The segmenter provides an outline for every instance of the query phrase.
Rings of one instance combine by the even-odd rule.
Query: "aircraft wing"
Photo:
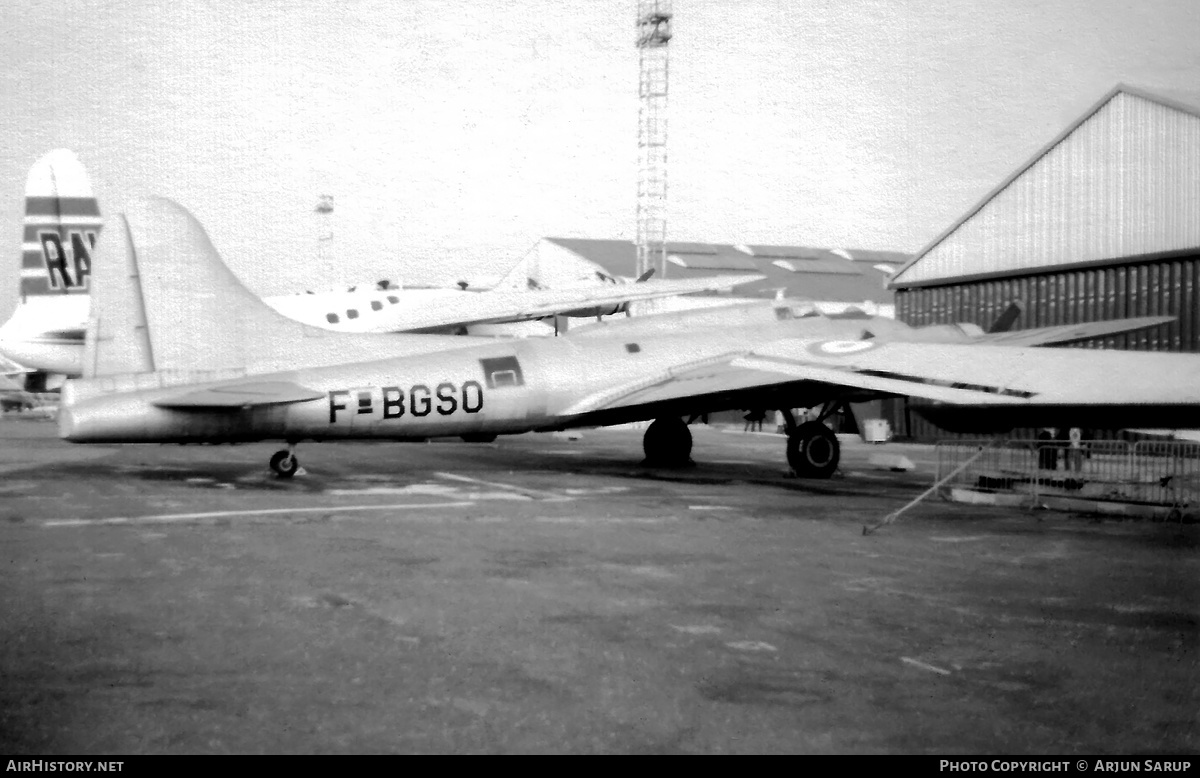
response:
[[[764,392],[821,400],[867,395],[905,395],[952,405],[1027,408],[1043,406],[1104,406],[1195,403],[1195,387],[1200,385],[1200,356],[1149,352],[1134,352],[1085,349],[1044,349],[990,345],[781,339],[747,351],[670,370],[652,378],[598,392],[573,404],[562,415],[585,414],[649,404],[679,402],[723,395],[745,397]]]
[[[185,393],[156,401],[152,404],[160,407],[181,410],[204,410],[223,409],[236,410],[255,406],[288,404],[323,398],[325,394],[293,383],[280,381],[238,382]]]
[[[0,354],[0,375],[7,376],[13,376],[35,372],[31,369],[23,366]]]
[[[1060,344],[1113,336],[1119,334],[1137,331],[1171,323],[1177,319],[1170,316],[1150,316],[1089,323],[1062,325],[1025,330],[990,333],[978,336],[978,342],[997,345],[1016,346],[1032,346]]]
[[[761,275],[741,274],[688,279],[650,281],[634,284],[612,285],[596,285],[585,288],[553,290],[469,292],[440,299],[435,306],[392,306],[370,319],[369,332],[418,332],[472,324],[485,324],[531,320],[559,314],[593,315],[589,311],[615,308],[627,302],[702,292],[717,291],[761,279]]]

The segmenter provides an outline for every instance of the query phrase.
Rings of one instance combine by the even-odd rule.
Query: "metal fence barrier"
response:
[[[1083,440],[1076,446],[1062,440],[947,440],[936,444],[938,482],[973,457],[977,459],[949,478],[939,489],[941,496],[956,500],[964,492],[1019,495],[1023,504],[1082,509],[1092,507],[1102,512],[1116,505],[1157,507],[1164,516],[1176,513],[1181,517],[1190,510],[1200,510],[1200,443],[1177,441],[1143,441]]]

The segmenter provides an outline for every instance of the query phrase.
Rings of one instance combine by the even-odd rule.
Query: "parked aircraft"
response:
[[[461,335],[518,336],[533,334],[529,321],[545,335],[555,330],[534,321],[551,316],[592,317],[622,312],[633,302],[700,292],[718,291],[762,276],[729,276],[616,285],[606,278],[589,285],[556,290],[529,289],[520,266],[492,290],[480,291],[423,288],[407,289],[381,284],[345,290],[267,297],[265,302],[287,316],[309,325],[335,331],[359,333],[425,332]],[[0,329],[0,354],[42,374],[79,375],[82,371],[84,332],[88,318],[93,251],[104,224],[85,169],[72,152],[59,148],[36,161],[27,180],[20,285],[21,301],[10,319]],[[187,274],[180,274],[181,289],[193,286]]]
[[[1132,416],[1171,412],[1200,426],[1200,407],[1194,389],[1200,376],[1200,356],[1027,348],[976,342],[979,336],[960,329],[873,331],[874,322],[807,316],[779,316],[745,325],[646,334],[635,320],[601,335],[489,342],[421,335],[382,336],[411,350],[398,356],[317,353],[299,335],[288,354],[262,349],[256,334],[295,324],[259,302],[224,268],[203,229],[185,209],[169,200],[153,199],[119,218],[119,227],[106,235],[96,261],[96,308],[88,338],[84,378],[66,382],[59,417],[59,435],[70,442],[228,442],[281,439],[289,445],[271,458],[270,465],[282,477],[296,473],[294,446],[301,441],[371,438],[401,440],[456,434],[468,438],[652,420],[643,445],[651,462],[678,464],[690,459],[691,435],[681,416],[737,408],[823,407],[825,415],[844,401],[905,394],[977,414],[996,411],[1020,418],[1051,412],[1060,423],[1116,408]],[[787,461],[800,476],[828,477],[836,468],[840,454],[836,438],[820,420],[797,425],[787,411]],[[181,295],[172,277],[202,267],[212,268],[204,283]]]
[[[19,410],[30,410],[38,404],[36,395],[25,389],[25,378],[29,371],[0,356],[0,411]]]

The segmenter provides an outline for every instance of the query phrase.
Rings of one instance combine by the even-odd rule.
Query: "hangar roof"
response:
[[[814,247],[716,244],[688,242],[667,242],[668,265],[666,278],[686,278],[740,273],[764,275],[765,279],[737,288],[737,293],[752,296],[772,296],[782,288],[786,296],[826,301],[891,303],[894,294],[885,285],[890,269],[898,266],[908,259],[908,255],[896,252],[850,249],[827,249]],[[636,249],[631,241],[549,237],[545,239],[605,268],[610,274],[631,277],[636,276]]]
[[[1037,272],[1054,267],[1088,265],[1138,257],[1162,256],[1200,248],[1200,222],[1194,215],[1200,204],[1200,109],[1169,98],[1119,83],[917,254],[891,278],[891,289]]]

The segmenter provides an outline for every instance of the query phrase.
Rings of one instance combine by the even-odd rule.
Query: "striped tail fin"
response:
[[[26,185],[26,212],[23,230],[20,293],[22,299],[50,295],[85,295],[89,293],[93,250],[102,226],[102,218],[85,169],[73,152],[58,148],[41,157],[31,168]]]

